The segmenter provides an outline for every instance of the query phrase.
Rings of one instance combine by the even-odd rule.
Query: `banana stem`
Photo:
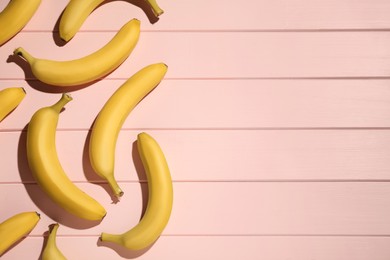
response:
[[[163,14],[164,12],[159,6],[156,1],[157,0],[146,0],[152,9],[153,12],[157,17]]]
[[[114,193],[117,198],[118,196],[118,198],[123,196],[124,194],[124,192],[123,192],[114,178],[107,178],[107,182],[108,181],[110,187]]]
[[[123,236],[119,235],[110,234],[102,232],[100,237],[101,241],[106,242],[120,243],[120,242],[122,238],[122,237]]]
[[[35,59],[35,58],[22,48],[20,47],[16,49],[15,49],[13,53],[20,56],[24,59],[29,63],[31,64]]]
[[[48,238],[48,242],[51,241],[54,243],[55,243],[57,231],[59,227],[59,225],[60,224],[56,223],[49,226],[49,232],[50,234]]]
[[[51,108],[55,110],[58,113],[60,113],[64,106],[73,99],[70,95],[71,94],[63,93],[61,98],[58,102],[51,106]]]

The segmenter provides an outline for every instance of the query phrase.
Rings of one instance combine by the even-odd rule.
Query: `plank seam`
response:
[[[390,28],[384,27],[380,27],[376,28],[297,28],[293,29],[279,28],[255,29],[244,28],[240,29],[180,29],[160,29],[156,30],[152,29],[145,29],[141,30],[141,33],[336,33],[344,33],[367,32],[390,32]],[[96,29],[82,29],[78,33],[116,33],[119,29],[106,29],[102,30]],[[57,34],[60,32],[57,30],[52,30],[26,29],[21,31],[21,33],[53,33]]]
[[[257,233],[255,234],[162,234],[161,237],[368,237],[375,238],[379,237],[390,238],[390,234],[265,234]],[[85,234],[81,235],[77,234],[58,234],[57,237],[64,237],[62,238],[71,237],[100,237],[100,234],[95,235],[93,234]],[[40,238],[48,235],[44,234],[40,235],[31,234],[27,237],[34,238]]]
[[[129,128],[122,128],[120,131],[124,132],[129,131],[386,131],[390,130],[390,126],[388,127],[376,127],[371,127],[177,127],[173,128],[167,127],[161,128],[161,127]],[[58,128],[57,131],[60,132],[88,132],[92,130],[89,128]],[[0,133],[14,133],[24,132],[28,131],[24,128],[11,128],[9,129],[0,129]]]
[[[198,179],[199,180],[172,180],[173,183],[389,183],[390,179],[236,179],[219,179],[202,180]],[[37,185],[36,181],[1,181],[0,185]],[[105,181],[98,181],[78,180],[74,180],[73,183],[80,184],[109,184]],[[140,180],[118,180],[117,182],[126,184],[137,183],[142,184],[148,182],[145,178]]]

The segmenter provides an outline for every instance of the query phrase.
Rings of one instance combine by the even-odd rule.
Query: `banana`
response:
[[[14,50],[14,55],[19,55],[27,61],[31,67],[32,72],[35,77],[41,81],[48,84],[58,86],[75,86],[90,83],[103,77],[110,73],[125,61],[135,47],[138,41],[140,33],[140,21],[136,19],[132,19],[122,27],[112,39],[105,46],[93,53],[79,59],[63,61],[58,61],[35,58],[21,47]]]
[[[16,87],[10,87],[12,88],[7,88],[0,91],[0,122],[10,113],[19,105],[24,98],[26,94],[26,92],[24,88]]]
[[[36,225],[40,219],[40,214],[36,212],[23,212],[15,215],[9,218],[0,224],[0,257],[8,249],[14,244],[28,234]]]
[[[0,46],[4,44],[19,32],[30,20],[35,13],[39,6],[42,0],[11,0],[5,8],[0,14]]]
[[[137,145],[140,155],[141,160],[145,168],[148,182],[149,195],[147,207],[144,215],[137,225],[125,233],[117,235],[105,233],[101,233],[101,241],[110,242],[116,243],[130,250],[141,250],[153,244],[159,237],[169,221],[173,203],[173,191],[172,182],[169,169],[164,155],[159,145],[151,136],[146,133],[140,133],[137,138]]]
[[[89,149],[89,153],[92,167],[97,174],[108,182],[112,190],[117,197],[121,197],[123,193],[116,181],[114,175],[114,165],[116,142],[121,128],[126,118],[136,105],[151,91],[156,87],[163,78],[167,71],[167,66],[163,63],[157,63],[145,67],[136,73],[117,89],[113,95],[108,100],[99,113],[95,121],[91,131]]]
[[[61,166],[56,150],[55,139],[56,129],[60,112],[65,105],[73,99],[67,94],[63,94],[60,100],[52,106],[42,108],[35,112],[31,119],[27,129],[27,157],[29,166],[36,181],[43,191],[55,202],[70,213],[87,220],[102,220],[106,214],[106,210],[95,200],[79,189],[68,177]]]
[[[60,19],[59,28],[59,32],[60,38],[67,42],[74,37],[74,36],[79,30],[85,21],[92,12],[94,10],[106,0],[82,0],[84,1],[76,0],[70,0],[63,13]],[[146,0],[146,1],[152,9],[155,15],[158,16],[164,12],[157,4],[155,0]]]
[[[42,253],[42,260],[66,260],[66,258],[59,249],[57,245],[56,240],[57,232],[59,225],[60,224],[56,223],[49,226],[49,235],[47,239],[47,242],[44,249]]]

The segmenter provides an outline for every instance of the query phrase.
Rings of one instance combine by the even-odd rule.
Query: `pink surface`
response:
[[[69,259],[160,259],[369,260],[389,260],[390,228],[390,32],[390,5],[387,0],[280,0],[216,1],[158,1],[165,11],[157,23],[151,24],[142,10],[126,1],[112,1],[95,10],[72,41],[59,47],[55,25],[67,1],[43,1],[37,13],[23,31],[0,49],[0,89],[12,86],[23,86],[28,94],[19,107],[0,124],[0,162],[2,169],[0,176],[0,221],[21,211],[37,210],[42,214],[42,219],[32,233],[5,254],[2,259],[39,259],[47,226],[57,220],[61,225],[58,234],[58,245]],[[58,153],[66,173],[77,185],[104,205],[109,213],[102,223],[88,223],[72,217],[50,201],[40,190],[33,179],[27,165],[25,152],[26,126],[31,116],[38,108],[55,103],[62,91],[70,91],[74,99],[61,114],[57,136]],[[118,204],[112,204],[107,185],[93,173],[87,158],[88,135],[92,122],[108,97],[131,75],[145,65],[162,61],[170,66],[165,80],[137,106],[126,121],[118,139],[115,169],[117,179],[126,194]],[[147,187],[134,146],[137,134],[145,130],[156,138],[165,152],[172,174],[175,195],[171,220],[160,239],[148,250],[133,252],[114,246],[108,246],[98,241],[99,232],[123,232],[137,223],[145,206]],[[139,44],[129,58],[112,74],[90,86],[80,89],[60,89],[45,85],[36,80],[21,61],[10,57],[14,48],[21,46],[38,57],[56,59],[72,59],[88,54],[104,45],[122,25],[133,17],[140,19],[142,31]],[[2,0],[0,10],[9,2]]]

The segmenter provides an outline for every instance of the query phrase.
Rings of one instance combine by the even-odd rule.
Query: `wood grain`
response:
[[[250,130],[210,130],[206,131],[192,130],[145,130],[158,141],[164,152],[169,164],[173,180],[178,182],[205,181],[259,181],[263,182],[274,181],[286,182],[291,181],[390,181],[390,163],[389,165],[390,134],[389,130]],[[72,180],[78,182],[103,182],[91,168],[88,153],[89,131],[76,131],[58,131],[57,136],[57,150],[63,167]],[[0,136],[0,143],[5,152],[0,158],[0,163],[2,170],[0,177],[0,183],[29,183],[34,182],[28,166],[26,155],[26,132],[2,132]],[[137,134],[144,130],[137,130],[121,131],[118,139],[115,160],[115,175],[119,182],[137,182],[146,180],[136,146]]]
[[[165,12],[155,24],[140,0],[109,1],[91,14],[73,39],[65,45],[58,37],[58,20],[68,0],[48,1],[44,0],[34,17],[20,33],[0,48],[0,89],[11,86],[22,86],[28,94],[19,107],[0,124],[0,221],[21,211],[34,210],[41,212],[42,219],[30,235],[5,254],[2,259],[39,259],[47,226],[56,221],[60,222],[58,242],[68,259],[175,259],[356,260],[389,260],[390,174],[390,6],[387,0],[291,0],[228,2],[220,0],[208,1],[158,1]],[[100,223],[83,221],[69,215],[49,200],[31,177],[25,153],[26,127],[32,115],[38,108],[56,103],[61,92],[70,92],[74,99],[61,114],[56,140],[60,159],[71,180],[106,207],[109,215]],[[116,176],[125,194],[120,202],[113,204],[107,184],[92,171],[88,158],[88,134],[94,119],[108,97],[129,77],[144,66],[161,61],[168,64],[170,70],[162,83],[137,106],[126,121],[119,135],[116,153]],[[132,252],[98,241],[100,232],[122,232],[137,224],[147,203],[147,183],[134,143],[137,133],[147,131],[157,139],[166,154],[174,182],[174,207],[169,224],[160,239],[149,249],[141,252]],[[133,53],[118,69],[98,82],[74,88],[57,88],[43,84],[34,78],[26,63],[11,54],[19,45],[38,57],[62,60],[80,58],[100,48],[111,39],[122,25],[133,17],[141,20],[141,39]],[[1,11],[9,1],[0,1]]]
[[[166,78],[194,79],[281,78],[357,78],[389,77],[390,57],[390,32],[297,32],[293,33],[279,32],[266,32],[262,33],[248,32],[142,32],[138,43],[130,57],[116,70],[107,77],[126,79],[143,67],[152,63],[164,62],[170,66]],[[7,79],[29,79],[33,78],[26,67],[26,73],[22,70],[27,64],[20,58],[11,56],[15,47],[22,47],[36,57],[57,60],[66,60],[80,58],[101,48],[114,36],[115,32],[84,32],[66,46],[58,47],[54,42],[52,33],[46,32],[26,32],[19,34],[13,39],[12,44],[6,44],[0,50],[0,58],[9,62],[3,66],[1,77]],[[220,48],[213,48],[212,45]]]
[[[178,259],[183,258],[191,260],[204,259],[222,259],[233,260],[244,258],[250,260],[256,260],[260,257],[264,259],[280,260],[291,259],[312,260],[314,254],[317,260],[348,260],[352,258],[358,260],[371,260],[374,255],[376,260],[386,260],[390,257],[387,249],[390,241],[388,237],[300,237],[246,236],[162,236],[154,246],[148,250],[137,252],[127,251],[122,248],[103,245],[98,241],[98,236],[86,237],[58,236],[57,243],[60,248],[69,259],[88,259],[92,257],[97,260],[114,259],[133,259],[152,260],[158,258],[171,258]],[[40,237],[29,237],[18,244],[18,250],[11,250],[1,258],[5,260],[19,259],[25,256],[25,252],[29,252],[29,258],[38,259],[44,239]]]
[[[123,125],[123,129],[249,129],[282,128],[390,128],[390,80],[254,80],[180,80],[166,79],[156,88],[132,111]],[[65,111],[61,114],[58,129],[77,129],[88,130],[105,102],[110,96],[125,80],[104,80],[91,86],[76,91],[72,91],[73,101],[68,104]],[[0,89],[12,86],[20,86],[26,89],[27,95],[18,108],[0,124],[0,131],[21,130],[26,126],[34,112],[41,107],[51,105],[59,99],[60,94],[49,94],[41,91],[34,81],[28,83],[21,80],[1,80]]]
[[[248,0],[244,2],[216,0],[211,2],[206,0],[193,1],[185,0],[178,2],[163,0],[158,1],[165,12],[157,23],[151,24],[146,13],[139,7],[142,1],[130,0],[128,1],[112,1],[97,9],[90,15],[81,29],[84,31],[93,30],[97,31],[116,30],[128,20],[135,17],[142,21],[145,30],[189,30],[193,31],[204,30],[317,30],[345,30],[349,29],[378,30],[390,29],[390,20],[388,16],[390,9],[387,0],[346,0],[342,1],[332,0],[328,1],[316,0],[275,0],[271,2],[264,0]],[[51,31],[56,29],[55,25],[67,3],[67,0],[58,0],[54,2],[43,1],[37,13],[26,27],[26,31]],[[6,5],[7,1],[0,1],[0,10]],[[111,18],[114,13],[116,18]]]
[[[261,235],[294,236],[318,235],[323,236],[390,236],[389,212],[390,198],[390,182],[368,182],[309,182],[266,183],[258,182],[174,182],[174,204],[170,220],[163,234],[168,235],[246,235],[263,236]],[[122,184],[122,190],[126,193],[118,204],[113,204],[109,195],[105,189],[107,185],[96,185],[89,183],[77,183],[78,187],[98,200],[106,209],[108,213],[101,223],[83,221],[67,214],[47,198],[36,184],[3,184],[0,193],[0,210],[8,216],[24,210],[36,210],[42,213],[42,219],[30,235],[39,235],[46,231],[49,224],[56,221],[64,225],[61,234],[83,236],[98,235],[102,232],[121,233],[131,228],[139,221],[145,200],[147,188],[146,184],[127,182]]]

